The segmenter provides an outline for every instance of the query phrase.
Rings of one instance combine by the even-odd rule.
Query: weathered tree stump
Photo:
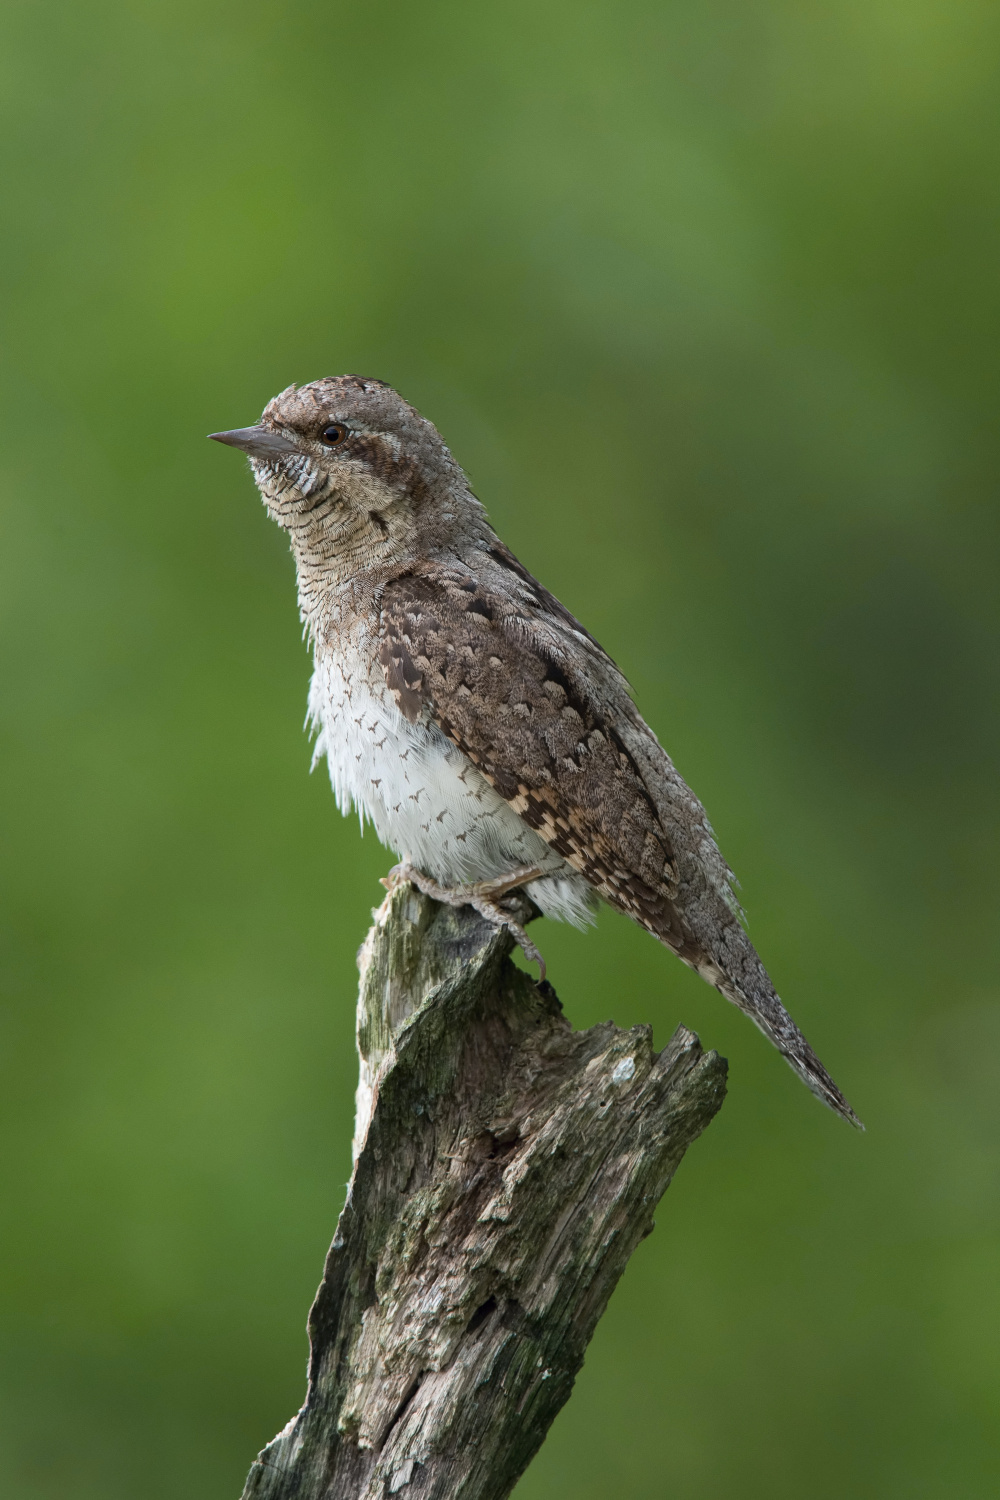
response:
[[[242,1500],[432,1500],[500,1500],[509,1495],[570,1392],[592,1333],[635,1246],[653,1228],[653,1212],[687,1148],[720,1108],[727,1064],[682,1027],[656,1056],[648,1026],[622,1031],[609,1022],[574,1033],[550,985],[538,985],[509,961],[512,943],[469,908],[444,908],[404,884],[385,901],[359,955],[358,1049],[361,1063],[353,1176],[309,1321],[311,1352],[307,1398],[301,1411],[259,1456],[250,1472]]]

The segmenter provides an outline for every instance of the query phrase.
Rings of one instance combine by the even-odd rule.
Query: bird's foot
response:
[[[521,866],[496,879],[443,887],[407,861],[402,861],[391,869],[388,875],[380,881],[390,893],[402,882],[409,882],[430,898],[455,907],[470,905],[495,927],[507,929],[528,960],[539,965],[539,983],[545,979],[546,969],[543,957],[514,915],[500,903],[500,898],[531,881],[541,877],[545,872],[537,866]]]

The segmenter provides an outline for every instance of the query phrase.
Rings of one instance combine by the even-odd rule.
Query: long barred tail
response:
[[[693,926],[698,939],[679,955],[751,1019],[781,1053],[798,1076],[819,1099],[860,1131],[865,1128],[782,1004],[757,953],[735,916],[714,893],[703,892],[694,924],[690,908],[685,914],[689,934]]]
[[[777,996],[766,973],[761,965],[763,985],[755,986],[755,994],[749,995],[726,977],[713,981],[718,991],[743,1011],[775,1046],[804,1083],[820,1100],[859,1130],[864,1130],[864,1126]]]

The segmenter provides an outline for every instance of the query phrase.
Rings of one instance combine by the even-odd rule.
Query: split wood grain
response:
[[[306,1404],[253,1464],[242,1500],[505,1500],[570,1394],[594,1328],[685,1151],[718,1111],[725,1093],[726,1062],[682,1027],[656,1055],[648,1026],[622,1031],[610,1022],[573,1032],[550,985],[537,985],[510,961],[511,939],[469,909],[443,907],[404,884],[385,900],[361,951],[357,1038],[360,1063],[354,1173],[309,1322],[311,1353]]]

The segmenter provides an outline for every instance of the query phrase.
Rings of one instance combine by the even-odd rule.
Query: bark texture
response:
[[[310,1318],[311,1357],[306,1405],[253,1463],[242,1500],[500,1500],[509,1495],[570,1392],[594,1329],[635,1246],[653,1228],[653,1213],[685,1150],[718,1111],[725,1092],[726,1062],[681,1027],[657,1056],[648,1026],[622,1031],[609,1022],[578,1033],[571,1029],[550,986],[536,984],[510,962],[511,941],[470,909],[442,907],[404,884],[385,900],[359,956],[358,1046],[361,1068],[353,1177]]]

